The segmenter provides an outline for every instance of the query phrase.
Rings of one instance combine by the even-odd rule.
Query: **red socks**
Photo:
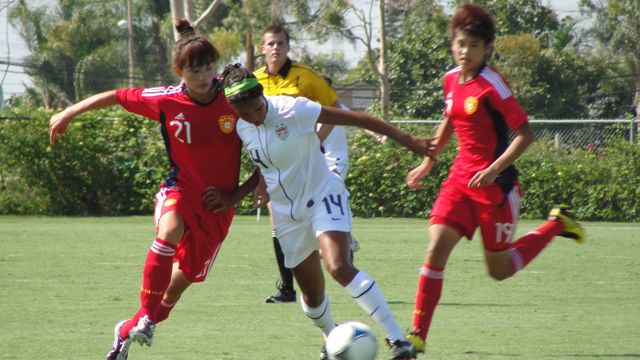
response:
[[[554,237],[560,235],[564,230],[564,224],[560,221],[547,221],[540,227],[530,232],[513,243],[509,251],[509,255],[513,269],[514,274],[523,268],[535,258],[551,241]]]
[[[177,246],[158,238],[156,238],[147,256],[144,267],[141,294],[141,307],[132,319],[126,322],[121,329],[121,334],[122,338],[127,338],[130,329],[137,325],[140,317],[147,315],[152,322],[156,322],[156,315],[160,306],[164,293],[169,285],[171,278],[173,263],[173,257],[177,249]]]
[[[174,307],[177,303],[179,299],[174,302],[170,304],[165,303],[164,299],[161,301],[161,305],[158,310],[156,314],[156,319],[155,324],[157,324],[167,319],[170,313]]]
[[[415,303],[413,323],[415,331],[425,342],[434,312],[441,296],[443,281],[444,268],[435,268],[425,263],[420,270],[420,275]]]

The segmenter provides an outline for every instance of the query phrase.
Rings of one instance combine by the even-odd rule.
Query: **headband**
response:
[[[224,89],[225,96],[228,97],[235,95],[250,89],[258,85],[259,83],[257,78],[247,78],[235,83]]]

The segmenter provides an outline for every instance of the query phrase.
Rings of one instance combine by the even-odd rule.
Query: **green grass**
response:
[[[503,282],[497,282],[486,276],[480,241],[462,241],[453,253],[446,270],[444,291],[433,321],[426,352],[420,359],[447,359],[636,358],[640,358],[640,224],[589,223],[587,241],[581,245],[559,237],[530,265],[514,277]],[[130,316],[138,309],[142,264],[155,235],[152,217],[77,218],[26,217],[0,217],[0,359],[103,359],[113,340],[113,326],[120,320]],[[237,217],[207,281],[193,286],[186,292],[168,320],[158,326],[152,348],[132,346],[129,359],[316,359],[322,343],[321,334],[303,314],[298,304],[272,305],[263,303],[264,297],[275,292],[276,269],[267,216],[257,224],[254,217]],[[354,219],[354,233],[363,247],[356,255],[356,265],[377,280],[402,328],[410,328],[419,267],[422,263],[427,243],[427,221],[408,219]],[[381,344],[385,335],[333,280],[328,280],[327,289],[336,321],[360,320],[373,327]],[[521,221],[519,235],[537,226],[542,221]],[[387,350],[380,345],[379,359],[386,359]]]

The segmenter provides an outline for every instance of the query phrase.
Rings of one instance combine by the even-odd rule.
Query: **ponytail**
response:
[[[237,63],[228,65],[225,67],[221,75],[222,80],[218,83],[216,91],[222,91],[229,88],[238,83],[243,82],[247,79],[256,79],[252,72]],[[263,86],[258,83],[257,85],[246,88],[237,92],[232,95],[227,96],[227,100],[232,106],[250,100],[263,96]]]
[[[205,66],[213,64],[219,60],[220,56],[215,47],[205,38],[201,36],[197,36],[194,29],[191,25],[188,20],[182,19],[176,23],[175,28],[180,34],[180,39],[174,44],[172,56],[172,61],[174,65],[181,69],[187,66],[194,68]]]

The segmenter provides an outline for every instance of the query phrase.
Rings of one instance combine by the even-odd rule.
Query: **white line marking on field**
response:
[[[250,268],[250,266],[246,265],[218,265],[214,264],[213,266],[222,267],[239,267]]]
[[[637,259],[634,257],[618,256],[603,256],[606,258],[611,258],[628,259]]]
[[[96,263],[96,265],[119,265],[136,266],[141,264],[135,263],[125,263],[121,262],[113,263],[103,262],[101,263]]]

